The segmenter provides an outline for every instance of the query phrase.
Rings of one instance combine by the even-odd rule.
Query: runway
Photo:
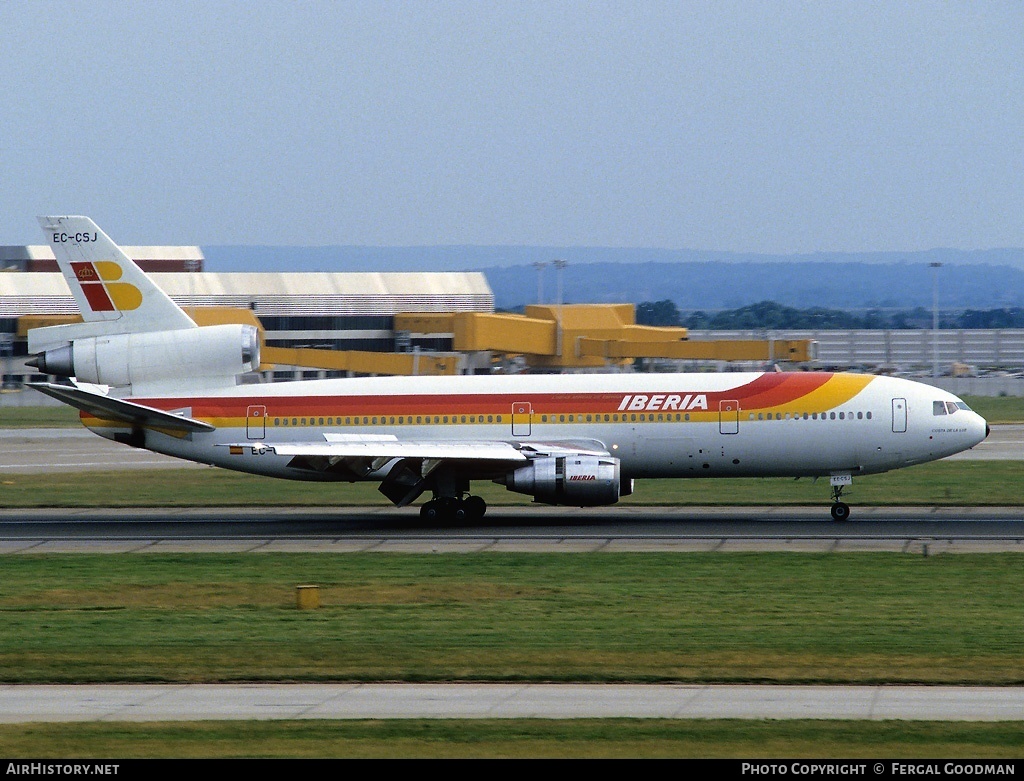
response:
[[[73,509],[0,510],[0,554],[213,552],[424,553],[576,552],[583,553],[644,552],[716,552],[771,551],[837,553],[867,551],[917,554],[1024,552],[1024,508],[905,507],[860,508],[855,522],[835,523],[818,507],[615,507],[596,510],[529,506],[491,508],[483,525],[426,526],[415,511],[378,506],[342,508],[291,508]]]
[[[988,721],[1020,720],[1024,715],[1024,688],[900,686],[756,686],[565,684],[350,684],[152,685],[0,686],[0,723],[106,721],[164,721],[320,719],[564,719],[593,718],[728,719],[852,719],[877,720]]]

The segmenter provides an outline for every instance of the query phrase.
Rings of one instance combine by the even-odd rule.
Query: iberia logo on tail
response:
[[[142,293],[135,285],[118,281],[123,273],[121,266],[114,261],[103,260],[92,262],[71,262],[75,276],[92,311],[97,312],[129,311],[137,309],[142,303]]]

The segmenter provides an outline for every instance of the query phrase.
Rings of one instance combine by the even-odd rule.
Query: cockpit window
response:
[[[971,411],[971,408],[965,403],[961,401],[956,402],[956,407],[963,410],[970,411]]]
[[[949,414],[952,414],[956,412],[958,408],[956,404],[952,402],[946,402],[946,407]]]
[[[945,402],[941,401],[933,401],[933,415],[943,415],[947,414]]]

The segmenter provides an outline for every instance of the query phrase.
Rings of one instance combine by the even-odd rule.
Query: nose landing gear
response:
[[[845,502],[841,501],[842,492],[845,487],[852,484],[852,476],[848,474],[832,475],[830,479],[832,490],[832,500],[831,515],[834,521],[841,522],[848,520],[850,515],[850,508]]]
[[[841,522],[849,519],[850,509],[846,503],[839,501],[835,501],[831,508],[831,515],[833,520]]]

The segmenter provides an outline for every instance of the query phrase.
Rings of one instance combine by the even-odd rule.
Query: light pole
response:
[[[938,301],[938,269],[942,266],[942,262],[932,262],[929,264],[933,271],[933,320],[932,324],[933,360],[933,365],[932,374],[933,378],[938,378],[939,374],[938,348],[939,328]]]
[[[543,269],[549,264],[539,261],[532,264],[537,270],[538,274],[537,287],[537,301],[538,305],[543,303]]]
[[[556,353],[561,359],[562,351],[562,313],[563,291],[563,270],[568,264],[566,261],[557,259],[551,262],[557,272],[557,316],[556,339]]]

